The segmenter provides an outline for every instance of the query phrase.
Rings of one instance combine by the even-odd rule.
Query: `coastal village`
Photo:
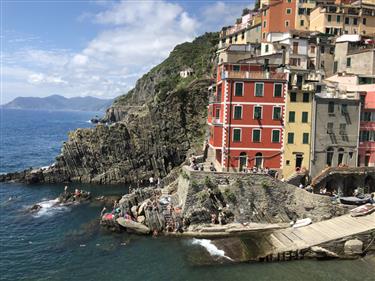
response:
[[[375,0],[257,0],[253,10],[245,9],[232,26],[222,27],[212,58],[214,73],[205,73],[209,86],[193,76],[201,70],[187,63],[176,71],[179,88],[163,92],[166,82],[151,84],[164,75],[158,66],[155,76],[146,74],[128,95],[117,99],[107,113],[106,120],[89,129],[80,129],[71,133],[55,163],[49,167],[2,175],[0,181],[21,181],[29,183],[53,183],[62,182],[131,184],[128,194],[109,202],[102,196],[95,198],[78,187],[73,193],[66,187],[56,204],[76,204],[89,200],[102,201],[106,205],[100,214],[100,224],[107,230],[141,234],[209,238],[232,254],[228,261],[278,261],[305,258],[355,258],[375,251]],[[199,150],[193,147],[193,141],[183,139],[191,130],[198,135],[200,130],[207,131],[204,138],[198,141]],[[203,103],[200,93],[206,98],[205,114],[194,112],[194,107]],[[244,236],[253,238],[255,242],[248,246],[241,240]],[[196,123],[195,115],[204,116],[204,124]],[[158,126],[154,132],[146,126],[153,121],[152,127]],[[39,211],[41,206],[34,205],[31,211]],[[189,115],[184,110],[187,106],[193,114]],[[152,102],[146,104],[148,93]],[[172,110],[176,120],[169,115]],[[170,76],[169,68],[165,76]],[[172,78],[169,83],[175,86]]]
[[[245,9],[233,25],[222,28],[215,56],[215,80],[209,88],[208,123],[209,133],[201,155],[192,154],[180,171],[163,179],[164,188],[159,180],[150,177],[148,188],[137,189],[116,202],[110,214],[103,209],[101,224],[114,230],[124,228],[131,232],[203,237],[229,237],[273,230],[258,241],[259,252],[257,256],[235,257],[240,261],[251,260],[274,261],[297,259],[305,257],[332,258],[353,256],[371,251],[375,233],[375,219],[373,209],[375,184],[375,2],[346,0],[319,1],[299,0],[262,0],[256,2],[254,10]],[[188,67],[180,71],[180,77],[185,80],[194,74],[194,68]],[[238,241],[230,244],[241,253],[245,251]],[[353,205],[366,204],[358,209],[367,209],[364,217]],[[345,231],[341,224],[351,225],[351,231]],[[314,228],[307,229],[313,221]],[[298,227],[306,227],[299,233]]]

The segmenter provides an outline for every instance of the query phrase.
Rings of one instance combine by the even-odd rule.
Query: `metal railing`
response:
[[[226,79],[230,78],[235,79],[269,79],[286,80],[287,78],[287,74],[285,73],[272,72],[260,71],[251,71],[253,72],[245,71],[224,71],[222,74],[222,79]]]

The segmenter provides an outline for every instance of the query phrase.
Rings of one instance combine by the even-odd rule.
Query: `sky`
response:
[[[88,95],[103,98],[112,98],[126,93],[134,86],[137,79],[167,57],[175,45],[191,40],[207,31],[219,31],[222,26],[232,25],[246,7],[253,7],[253,1],[223,1],[197,0],[175,1],[169,0],[151,1],[147,0],[119,1],[40,0],[36,1],[0,0],[1,16],[1,49],[0,53],[1,65],[1,93],[0,104],[6,103],[19,96],[40,97],[56,94],[68,97]]]

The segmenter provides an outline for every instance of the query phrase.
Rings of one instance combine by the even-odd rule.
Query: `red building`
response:
[[[369,91],[361,94],[361,113],[360,132],[359,147],[358,166],[375,166],[375,91],[371,92]]]
[[[246,64],[222,64],[218,66],[216,93],[210,103],[209,107],[208,122],[210,126],[210,147],[215,150],[216,166],[225,171],[241,171],[246,167],[258,166],[279,169],[281,165],[281,158],[283,143],[283,119],[285,102],[284,98],[287,85],[287,74],[278,72],[275,66],[270,66],[269,71],[264,71],[262,65]]]

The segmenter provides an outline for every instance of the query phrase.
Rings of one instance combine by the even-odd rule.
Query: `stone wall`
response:
[[[333,205],[329,197],[313,194],[265,175],[238,173],[195,171],[185,166],[179,180],[178,192],[180,202],[183,207],[183,214],[189,218],[193,219],[195,223],[209,222],[212,213],[218,213],[218,208],[226,209],[234,221],[239,222],[282,223],[288,223],[293,220],[309,217],[314,221],[324,220],[339,215],[343,214],[347,211],[338,205]],[[213,192],[207,192],[209,187]]]

